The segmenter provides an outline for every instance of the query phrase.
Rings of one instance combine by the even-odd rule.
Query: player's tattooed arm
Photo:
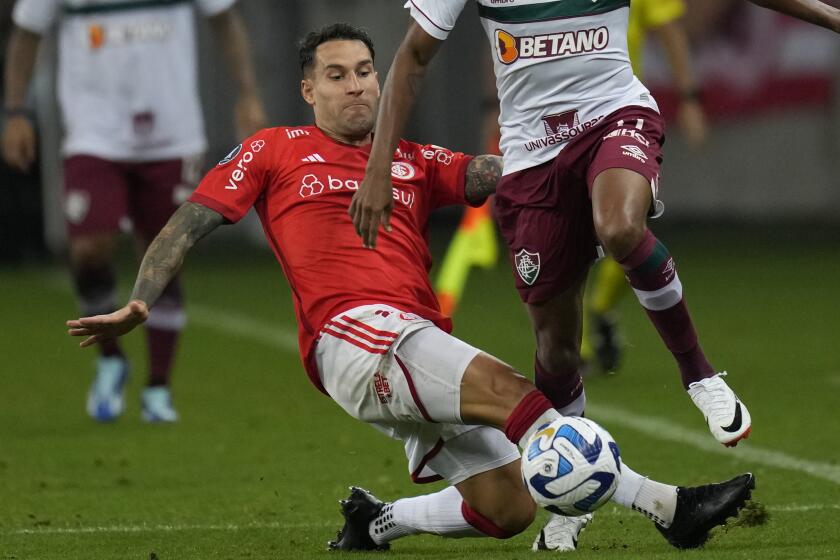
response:
[[[70,320],[65,323],[71,336],[85,337],[79,346],[88,347],[104,340],[121,336],[129,332],[149,318],[149,310],[178,271],[188,250],[200,239],[224,222],[224,218],[217,212],[198,204],[187,202],[176,211],[149,247],[144,257],[129,303],[112,313]]]
[[[481,205],[490,195],[494,194],[496,187],[502,176],[503,168],[502,158],[494,155],[478,155],[467,165],[465,188],[465,197],[468,202],[473,205]]]
[[[182,265],[185,255],[194,244],[224,222],[224,216],[203,205],[187,202],[178,209],[150,245],[143,259],[130,300],[141,300],[151,307],[169,283],[175,276]]]

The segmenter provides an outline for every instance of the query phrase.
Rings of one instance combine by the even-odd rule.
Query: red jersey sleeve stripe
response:
[[[386,349],[374,348],[352,337],[340,332],[334,331],[330,329],[324,329],[324,333],[352,344],[363,350],[373,354],[385,354],[390,350]]]
[[[209,197],[200,193],[194,193],[189,197],[188,201],[202,205],[221,214],[227,220],[231,222],[238,222],[241,218],[239,213],[215,199]]]
[[[333,321],[330,321],[325,324],[325,328],[329,327],[333,330],[358,337],[372,344],[388,347],[395,341],[389,338],[383,339],[373,337],[360,330],[348,325],[337,323]]]
[[[352,318],[346,315],[342,315],[341,320],[360,328],[372,334],[384,337],[392,338],[396,338],[399,336],[398,333],[387,331],[382,331],[374,328],[362,322]]]

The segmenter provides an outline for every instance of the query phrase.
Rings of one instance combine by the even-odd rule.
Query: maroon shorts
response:
[[[68,233],[71,238],[94,234],[133,230],[146,240],[151,240],[163,227],[177,207],[187,199],[196,185],[199,178],[200,157],[148,162],[119,162],[86,155],[75,155],[64,160],[64,207]]]
[[[504,176],[496,191],[496,211],[501,231],[510,249],[516,286],[524,302],[533,304],[545,301],[567,289],[582,276],[597,256],[597,240],[593,223],[590,193],[593,182],[602,171],[612,168],[625,168],[641,174],[650,181],[655,209],[662,205],[656,199],[665,125],[660,115],[653,110],[641,107],[625,107],[605,117],[585,133],[576,137],[551,161]]]

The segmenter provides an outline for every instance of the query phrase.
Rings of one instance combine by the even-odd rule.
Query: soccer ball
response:
[[[543,426],[529,438],[524,449],[521,464],[524,481],[535,502],[551,512],[566,516],[579,516],[592,512],[608,501],[617,488],[621,465],[618,447],[608,432],[591,420],[579,417],[561,417]]]

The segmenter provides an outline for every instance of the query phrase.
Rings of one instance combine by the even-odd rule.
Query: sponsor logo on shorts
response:
[[[606,135],[601,139],[605,140],[616,137],[629,138],[647,147],[650,147],[650,142],[646,136],[637,130],[628,128],[617,128]]]
[[[626,156],[631,157],[643,163],[647,163],[648,156],[645,153],[639,146],[633,145],[621,145],[622,155]]]
[[[357,192],[361,179],[342,179],[328,174],[325,179],[315,174],[307,174],[302,178],[299,192],[300,198],[307,198],[319,195],[325,192],[348,190]],[[394,202],[398,202],[412,209],[415,202],[415,193],[407,191],[401,188],[393,187],[392,192]]]
[[[604,26],[598,28],[548,34],[525,36],[517,36],[498,28],[495,34],[496,54],[501,63],[508,65],[520,60],[550,58],[559,58],[578,55],[603,50],[608,46],[610,36],[608,28]]]
[[[415,175],[415,169],[411,164],[404,162],[393,162],[391,168],[391,174],[394,179],[406,181],[412,179]]]
[[[599,122],[603,117],[599,116],[581,123],[579,117],[577,110],[570,110],[565,112],[544,116],[541,120],[547,136],[527,141],[524,146],[526,150],[530,152],[550,147],[567,142],[586,132]]]
[[[389,404],[392,397],[392,393],[390,385],[387,379],[378,372],[373,375],[374,385],[374,389],[381,404]]]
[[[539,275],[540,269],[540,256],[538,252],[534,253],[530,252],[523,248],[515,254],[515,265],[517,272],[522,280],[528,285],[533,285]]]

